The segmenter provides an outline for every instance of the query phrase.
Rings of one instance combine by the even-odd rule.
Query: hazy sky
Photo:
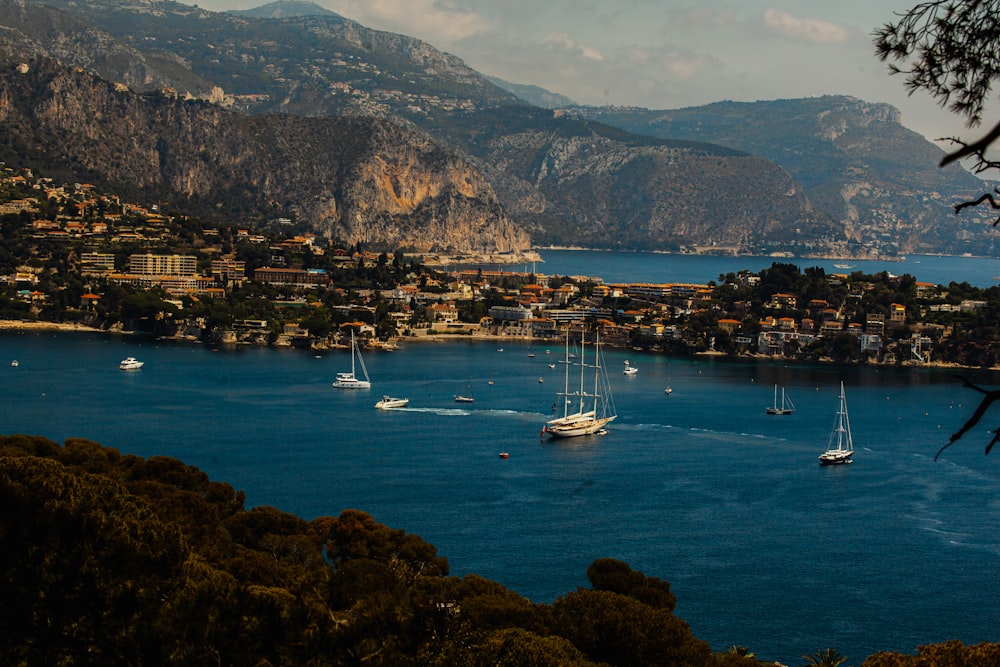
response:
[[[369,27],[409,35],[459,57],[476,70],[517,83],[535,84],[584,104],[636,105],[656,109],[673,109],[725,100],[749,101],[837,94],[851,95],[872,102],[887,102],[902,110],[904,125],[930,138],[970,134],[962,122],[921,91],[908,97],[901,76],[889,76],[886,66],[873,55],[872,32],[916,4],[916,0],[516,0],[314,0],[318,4]],[[269,0],[202,0],[196,4],[209,10],[246,9],[266,4]]]

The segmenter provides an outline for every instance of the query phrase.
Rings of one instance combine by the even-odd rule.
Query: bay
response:
[[[970,415],[978,399],[947,370],[785,365],[771,362],[732,363],[710,358],[680,359],[623,350],[607,350],[619,417],[606,436],[551,442],[538,438],[563,379],[548,363],[560,346],[488,341],[405,342],[399,351],[366,354],[373,390],[347,393],[330,388],[335,373],[350,367],[348,353],[246,348],[222,349],[91,333],[67,334],[0,335],[0,433],[31,433],[57,440],[82,436],[139,456],[172,455],[247,493],[247,506],[272,505],[308,519],[356,508],[371,513],[377,521],[422,536],[448,558],[454,575],[481,574],[541,603],[587,585],[586,568],[596,557],[618,558],[647,574],[669,581],[678,599],[676,613],[718,651],[735,644],[748,646],[760,657],[797,665],[807,653],[834,646],[854,665],[877,649],[913,653],[919,644],[958,639],[968,643],[1000,639],[1000,508],[998,454],[983,456],[993,422],[981,424],[934,462],[934,454]],[[824,469],[817,461],[833,422],[840,380],[845,384],[858,454],[853,465]],[[766,416],[776,384],[785,388],[798,408],[792,416]],[[383,393],[411,398],[408,410],[378,411],[372,407]],[[118,361],[129,355],[146,362],[137,372],[118,371]],[[969,377],[988,386],[1000,384],[998,374],[968,371]],[[476,401],[457,405],[452,395],[472,391]],[[633,377],[620,373],[625,358],[641,370]]]
[[[606,282],[649,282],[653,283],[684,282],[701,284],[719,280],[719,276],[746,269],[755,272],[768,268],[775,262],[794,264],[803,270],[809,267],[822,267],[828,274],[861,271],[869,275],[884,272],[896,275],[910,274],[920,281],[946,285],[953,281],[966,282],[976,287],[987,288],[998,284],[997,277],[1000,273],[1000,258],[927,255],[908,256],[903,261],[873,260],[833,260],[814,258],[791,258],[764,256],[713,256],[643,252],[614,252],[579,250],[543,250],[538,253],[544,261],[531,265],[517,265],[516,270],[536,271],[548,275],[580,275],[600,277]],[[838,268],[835,264],[845,264],[851,268]]]

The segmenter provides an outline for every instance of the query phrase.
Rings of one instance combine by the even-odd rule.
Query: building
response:
[[[197,269],[197,260],[196,256],[176,255],[155,255],[149,253],[131,255],[129,259],[129,273],[137,275],[159,275],[182,276],[194,276]]]

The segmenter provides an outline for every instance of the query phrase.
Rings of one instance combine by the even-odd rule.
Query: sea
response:
[[[1000,640],[1000,453],[984,454],[999,416],[995,410],[935,460],[935,455],[973,413],[981,394],[962,386],[958,373],[986,388],[1000,385],[1000,374],[975,370],[797,365],[768,360],[737,362],[711,357],[680,358],[622,349],[605,349],[618,417],[604,435],[558,441],[543,440],[540,427],[555,413],[564,381],[561,341],[471,340],[401,342],[400,350],[365,353],[371,391],[332,389],[335,372],[351,368],[348,352],[201,345],[99,333],[30,332],[0,334],[0,433],[87,438],[130,454],[174,456],[247,493],[247,506],[269,505],[308,519],[359,508],[386,525],[420,535],[448,559],[453,575],[481,574],[541,604],[588,585],[585,568],[597,558],[617,558],[649,576],[669,581],[678,601],[675,613],[716,650],[746,645],[760,658],[798,665],[804,656],[831,646],[855,665],[875,651],[914,653],[919,645],[955,639],[968,643]],[[675,281],[675,256],[602,253],[543,252],[548,273],[601,276],[608,280]],[[818,465],[836,416],[843,382],[856,452],[851,465],[825,467]],[[985,284],[964,258],[932,259],[919,279]],[[685,281],[701,281],[736,268],[709,260],[707,267],[691,261]],[[797,407],[791,416],[765,415],[778,389]],[[372,407],[384,394],[411,399],[407,408],[382,412]],[[120,372],[118,362],[129,355],[146,362],[139,371]],[[474,403],[455,403],[454,395],[472,393]],[[629,377],[622,372],[626,359],[640,371]]]

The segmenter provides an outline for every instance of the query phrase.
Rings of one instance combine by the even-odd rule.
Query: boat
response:
[[[499,458],[505,459],[509,458],[509,453],[505,451],[503,451],[499,453]]]
[[[839,406],[835,418],[834,424],[829,437],[826,451],[819,456],[820,465],[847,464],[851,463],[854,449],[847,408],[845,392],[842,381],[840,387]]]
[[[471,403],[475,401],[474,397],[471,390],[471,381],[467,383],[467,389],[465,393],[461,394],[456,394],[454,397],[454,401],[458,403]]]
[[[670,395],[672,392],[672,388],[669,386],[664,389],[664,393],[668,395]]]
[[[144,362],[138,360],[134,357],[130,356],[122,360],[119,365],[120,370],[136,370],[141,368],[144,364]]]
[[[855,265],[844,263],[835,263],[832,265],[836,268],[841,269],[850,269],[855,267]]]
[[[624,368],[623,373],[630,376],[638,373],[638,368],[634,366],[631,366],[629,361],[625,359],[624,364]]]
[[[338,372],[332,387],[340,389],[370,389],[371,385],[364,362],[357,344],[352,330],[351,339],[351,359],[352,363],[350,372]],[[363,380],[356,376],[356,365],[360,367],[364,377]]]
[[[579,388],[570,389],[570,371],[569,332],[567,331],[565,359],[565,377],[563,391],[558,394],[563,397],[563,415],[547,421],[542,430],[542,435],[555,439],[607,433],[606,426],[617,417],[609,382],[605,368],[602,362],[601,346],[599,333],[595,338],[593,362],[587,365],[585,355],[585,341],[581,341],[579,368],[580,372]],[[593,371],[593,388],[589,391],[587,387],[589,369]],[[577,409],[573,412],[569,412],[574,404]]]
[[[14,359],[16,360],[12,360],[10,365],[13,367],[18,367],[19,365],[19,364],[18,360]]]
[[[783,387],[781,391],[781,402],[778,401],[778,387],[775,383],[774,390],[774,405],[766,407],[766,414],[773,415],[788,415],[794,412],[795,407],[791,400],[786,394]]]
[[[409,402],[409,398],[397,398],[386,395],[382,397],[382,399],[376,403],[374,407],[377,409],[381,409],[385,410],[406,407]]]

